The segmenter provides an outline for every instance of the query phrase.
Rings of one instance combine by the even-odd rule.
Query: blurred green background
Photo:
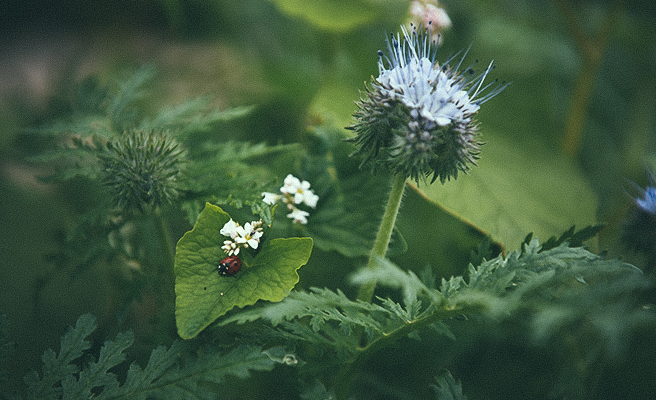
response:
[[[151,0],[86,1],[4,0],[0,5],[0,298],[0,309],[9,316],[11,337],[18,342],[21,358],[18,368],[36,367],[44,347],[55,347],[65,327],[86,311],[101,313],[104,306],[103,268],[97,265],[73,281],[46,261],[45,255],[55,250],[60,236],[70,228],[81,199],[74,188],[43,184],[35,178],[48,172],[46,167],[25,160],[47,146],[25,130],[79,110],[84,105],[72,104],[79,83],[92,75],[107,83],[125,71],[152,63],[159,72],[148,107],[155,109],[191,97],[211,95],[217,107],[257,105],[255,113],[217,131],[226,138],[273,144],[306,142],[307,127],[319,120],[339,128],[347,126],[364,82],[377,73],[377,50],[384,48],[385,32],[395,32],[407,18],[407,0]],[[626,189],[632,181],[644,187],[648,182],[646,168],[656,168],[656,82],[652,67],[656,62],[656,4],[651,0],[619,1],[604,0],[550,1],[531,0],[441,1],[453,24],[443,32],[438,59],[442,61],[471,44],[468,62],[479,60],[478,69],[494,59],[493,77],[513,84],[483,107],[479,117],[484,145],[480,166],[456,181],[410,190],[398,226],[405,235],[411,252],[396,261],[417,269],[431,262],[440,265],[445,276],[462,272],[470,251],[486,232],[507,250],[516,250],[528,232],[544,240],[573,226],[607,224],[596,242],[587,245],[648,270],[646,256],[630,251],[620,239],[624,221],[634,204]],[[313,285],[339,286],[344,282],[328,274],[305,272]],[[340,255],[329,251],[324,260],[348,264]],[[421,246],[428,236],[435,246]]]

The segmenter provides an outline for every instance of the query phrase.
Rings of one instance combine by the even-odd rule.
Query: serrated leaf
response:
[[[155,390],[162,390],[160,385],[153,385],[153,381],[161,378],[169,368],[173,367],[178,362],[182,346],[182,342],[176,340],[168,351],[164,346],[159,346],[152,351],[147,366],[142,370],[138,365],[133,363],[129,368],[127,378],[124,384],[116,393],[113,397],[131,394],[135,399],[142,398],[146,398],[148,394],[152,395]],[[100,398],[108,397],[103,393]],[[143,388],[148,388],[148,391]]]
[[[216,268],[220,262],[226,255],[221,247],[225,237],[218,232],[231,217],[220,208],[208,203],[199,216],[194,228],[183,236],[176,247],[175,269],[176,281],[176,320],[179,335],[186,339],[193,338],[206,327],[233,308],[255,304],[259,300],[277,302],[286,297],[299,280],[297,270],[309,260],[312,247],[312,238],[300,238],[274,239],[263,244],[249,265],[245,262],[240,272],[232,277],[218,275]]]
[[[59,355],[50,349],[45,350],[42,359],[44,364],[43,369],[43,376],[42,380],[36,372],[27,374],[24,380],[28,385],[28,399],[36,399],[55,398],[60,396],[62,389],[55,384],[66,379],[74,379],[73,374],[78,373],[78,367],[71,362],[82,356],[83,352],[91,347],[90,343],[84,339],[91,334],[96,328],[95,319],[91,314],[85,314],[78,318],[75,328],[70,328],[61,339],[61,347]]]
[[[131,365],[126,382],[123,386],[110,392],[103,391],[98,400],[121,398],[128,398],[136,400],[152,398],[167,399],[217,399],[216,392],[208,388],[208,384],[213,385],[224,383],[228,375],[243,379],[249,377],[251,371],[267,371],[272,370],[277,361],[273,359],[259,347],[242,345],[226,354],[221,354],[220,349],[215,346],[205,349],[197,356],[191,356],[182,366],[178,365],[180,361],[180,353],[183,347],[181,342],[175,342],[168,351],[162,345],[153,351],[149,360],[147,367],[143,370],[135,364]]]
[[[206,97],[199,97],[189,99],[170,107],[164,107],[151,119],[144,119],[140,125],[140,129],[146,130],[155,129],[169,129],[176,138],[181,141],[186,140],[190,133],[204,131],[210,128],[212,124],[219,122],[240,118],[246,115],[252,111],[254,107],[240,107],[230,108],[222,110],[218,109],[208,109],[211,103],[210,98]]]
[[[119,334],[114,341],[106,341],[104,345],[101,349],[98,361],[89,365],[81,371],[77,380],[72,376],[65,377],[62,382],[63,399],[71,400],[76,399],[84,400],[93,397],[92,390],[98,387],[103,387],[103,392],[111,392],[120,386],[114,374],[107,372],[112,368],[124,361],[126,357],[124,351],[131,346],[134,341],[133,334],[129,332]]]
[[[431,385],[432,390],[435,395],[437,400],[467,400],[467,398],[462,391],[462,386],[460,381],[456,381],[448,370],[443,369],[439,376],[435,377],[437,384],[435,385]]]
[[[84,339],[96,328],[94,316],[84,315],[79,318],[75,328],[68,331],[61,340],[62,347],[58,356],[53,350],[48,350],[44,356],[44,379],[40,380],[38,374],[34,373],[26,375],[28,386],[28,399],[59,399],[68,400],[96,398],[100,400],[119,399],[145,400],[149,398],[168,399],[217,399],[217,392],[207,386],[225,383],[226,377],[231,376],[244,379],[250,376],[251,371],[270,371],[276,363],[284,362],[270,355],[282,352],[278,347],[264,351],[258,346],[242,345],[225,354],[220,346],[212,344],[199,350],[197,347],[191,355],[185,351],[185,343],[176,340],[168,350],[162,345],[153,350],[147,365],[143,370],[136,364],[130,365],[125,383],[121,386],[115,374],[108,372],[126,360],[125,350],[132,345],[134,340],[131,332],[121,333],[112,341],[106,341],[101,349],[97,362],[91,362],[79,370],[74,361],[80,358],[91,345]]]
[[[376,283],[390,287],[403,289],[405,298],[416,298],[418,294],[425,296],[435,305],[441,305],[445,298],[436,290],[428,288],[417,276],[413,271],[405,271],[395,265],[387,259],[378,258],[375,264],[375,268],[364,268],[353,274],[350,278],[351,283],[358,285],[363,285],[369,283]]]

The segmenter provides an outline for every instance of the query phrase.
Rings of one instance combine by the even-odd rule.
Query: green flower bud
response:
[[[106,148],[99,156],[104,172],[103,184],[110,188],[113,193],[115,205],[127,211],[137,210],[142,212],[150,208],[155,208],[172,203],[178,197],[178,184],[177,180],[184,158],[184,154],[174,139],[161,132],[133,130],[124,133],[121,137],[107,143]]]
[[[457,71],[462,61],[453,69],[448,62],[440,67],[435,60],[437,41],[430,41],[430,29],[408,32],[402,27],[403,39],[398,35],[388,40],[388,54],[379,51],[379,77],[373,80],[361,99],[357,103],[358,109],[354,114],[356,122],[347,128],[357,132],[356,136],[350,140],[360,148],[353,154],[363,157],[362,165],[371,165],[374,170],[382,167],[416,181],[424,180],[432,174],[431,183],[438,179],[443,183],[452,177],[456,179],[459,171],[466,173],[478,158],[482,144],[479,140],[478,125],[474,118],[482,104],[503,90],[507,85],[497,85],[496,81],[483,86],[486,76],[493,68],[491,63],[485,71],[477,74],[472,68],[467,68],[465,73],[461,74]]]

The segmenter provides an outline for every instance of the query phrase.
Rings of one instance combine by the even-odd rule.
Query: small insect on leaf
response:
[[[236,256],[230,256],[223,259],[219,264],[217,268],[219,275],[226,276],[233,276],[240,271],[242,266],[242,262],[240,258]]]

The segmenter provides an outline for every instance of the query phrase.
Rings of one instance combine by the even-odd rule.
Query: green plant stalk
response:
[[[162,251],[161,258],[157,264],[158,270],[155,279],[155,288],[159,295],[161,324],[159,334],[162,340],[170,339],[170,332],[175,332],[175,276],[174,269],[175,255],[166,221],[162,215],[161,210],[157,209],[152,212],[152,216],[158,242],[158,246]],[[163,340],[158,343],[163,343]]]
[[[476,303],[455,306],[449,305],[442,303],[438,308],[428,315],[421,316],[381,336],[365,346],[357,349],[357,353],[349,360],[338,376],[334,385],[336,397],[339,400],[348,398],[354,379],[371,355],[384,348],[389,346],[400,339],[419,329],[440,321],[446,320],[462,314],[471,314],[480,312],[486,307]]]
[[[367,268],[374,268],[377,257],[384,258],[386,254],[401,202],[406,183],[406,178],[401,174],[396,174],[393,178],[393,184],[385,211],[367,264]],[[374,281],[363,285],[360,288],[357,299],[362,301],[371,302],[376,284]]]

